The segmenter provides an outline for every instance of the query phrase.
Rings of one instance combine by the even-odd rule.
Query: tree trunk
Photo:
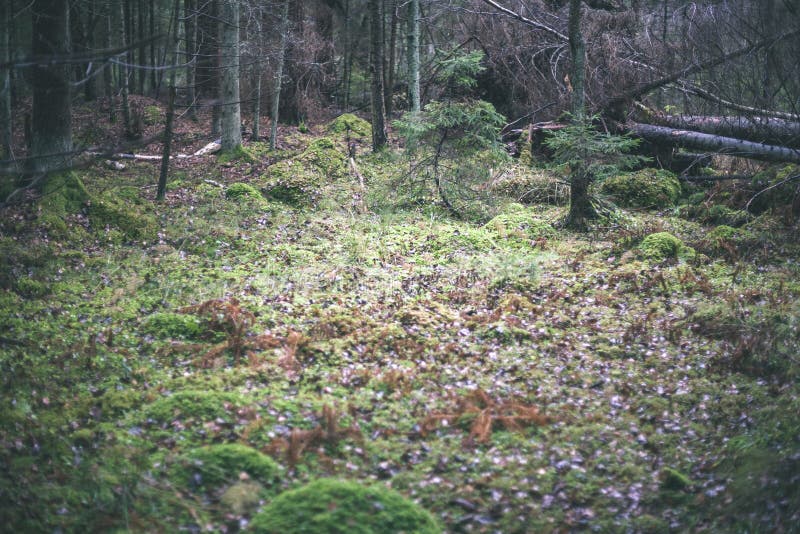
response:
[[[679,147],[712,152],[739,157],[772,162],[800,163],[800,151],[794,149],[721,136],[632,122],[627,122],[626,127],[635,135],[641,137],[654,144],[669,147]]]
[[[389,0],[389,9],[391,10],[389,48],[387,73],[385,77],[385,107],[386,117],[391,117],[393,105],[392,101],[394,88],[396,49],[398,18],[397,8],[397,0]]]
[[[192,0],[184,0],[184,23],[185,43],[186,81],[186,104],[188,117],[193,121],[197,119],[195,104],[195,78],[197,53],[195,49],[196,45],[197,31],[197,19],[195,2]]]
[[[175,0],[173,15],[173,22],[171,30],[172,42],[167,44],[172,50],[171,64],[173,68],[169,72],[169,89],[168,104],[166,114],[162,159],[158,184],[156,198],[157,201],[162,201],[165,197],[171,150],[176,93],[176,79],[179,49],[179,36],[180,0]]]
[[[145,26],[144,22],[145,6],[144,0],[138,0],[136,7],[137,9],[137,19],[138,39],[140,43],[138,51],[138,66],[143,67],[147,64],[146,53],[146,45],[144,44],[145,36]],[[147,70],[140,68],[137,71],[138,88],[138,92],[141,96],[145,94],[145,85]]]
[[[55,62],[50,64],[40,64],[33,67],[31,79],[33,91],[32,144],[31,149],[30,170],[35,173],[43,173],[68,168],[71,162],[73,147],[71,133],[71,99],[69,69],[67,65]],[[37,57],[66,56],[70,53],[69,34],[69,14],[68,3],[62,0],[37,0],[32,3],[32,54]]]
[[[585,46],[581,29],[581,0],[570,0],[570,6],[568,27],[570,48],[572,57],[572,65],[570,81],[572,87],[571,102],[572,120],[576,122],[582,122],[586,120],[584,86],[585,88]],[[582,163],[571,169],[570,184],[570,208],[566,222],[567,226],[581,231],[586,229],[589,221],[596,218],[597,214],[591,202],[589,195],[589,186],[593,178]]]
[[[692,130],[713,135],[729,137],[761,143],[774,144],[794,148],[800,148],[800,122],[768,117],[746,116],[699,116],[687,115],[683,116],[655,113],[647,116],[647,122],[671,128]]]
[[[156,34],[156,27],[155,0],[149,0],[149,37],[152,39]],[[149,47],[150,65],[154,68],[156,65],[156,42],[151,40]],[[150,72],[150,90],[151,94],[154,94],[157,86],[157,74],[155,69],[151,69]]]
[[[373,151],[377,152],[387,144],[387,136],[385,128],[384,91],[383,69],[384,57],[383,42],[381,32],[381,0],[369,0],[370,16],[370,61],[372,122],[372,139]]]
[[[285,61],[289,30],[289,14],[290,0],[284,0],[281,15],[280,42],[272,94],[270,125],[270,135],[269,146],[270,150],[276,150],[278,120],[279,122],[280,101],[283,73]]]
[[[224,152],[240,148],[242,143],[241,130],[240,97],[239,84],[239,0],[223,0],[221,17],[222,33],[221,48],[222,60],[222,119],[221,147]]]
[[[11,68],[6,69],[0,69],[0,159],[12,159],[12,126],[11,103]],[[4,2],[0,2],[0,62],[11,62],[10,40],[11,22],[11,6]]]
[[[261,64],[259,60],[255,59],[252,66],[252,74],[254,90],[254,94],[252,120],[253,123],[251,140],[256,141],[260,140],[260,126],[261,104],[261,95],[262,75]]]
[[[408,86],[410,107],[412,112],[418,112],[421,110],[420,87],[420,56],[419,52],[420,38],[419,15],[419,0],[410,0],[409,5],[408,22],[409,26],[408,33]]]
[[[343,71],[341,83],[341,94],[340,99],[341,105],[344,110],[348,110],[350,103],[350,84],[353,52],[352,47],[351,27],[352,23],[351,4],[352,0],[344,0],[344,18],[343,41]]]
[[[131,112],[129,98],[129,71],[126,63],[119,66],[119,73],[121,90],[122,110],[124,135],[128,138],[132,138],[135,134],[132,130]],[[120,13],[121,17],[120,32],[120,40],[123,47],[127,46],[127,39],[125,19],[126,17],[121,5]],[[125,6],[129,3],[125,1]]]
[[[103,74],[104,78],[104,88],[105,96],[108,101],[109,111],[109,120],[112,124],[116,122],[116,103],[115,92],[113,88],[113,65],[110,63],[106,63]],[[110,49],[112,45],[111,43],[112,27],[112,8],[108,3],[105,8],[106,20],[106,25],[104,39],[104,45],[106,49]]]

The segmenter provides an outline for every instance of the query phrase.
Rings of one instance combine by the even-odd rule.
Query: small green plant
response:
[[[499,131],[505,120],[490,103],[470,97],[467,92],[475,85],[475,76],[483,69],[480,64],[483,54],[473,53],[457,55],[439,64],[439,81],[445,86],[444,99],[429,103],[421,113],[407,113],[394,124],[406,141],[406,155],[412,171],[400,180],[400,185],[406,187],[412,195],[423,201],[438,197],[443,206],[454,216],[462,218],[486,218],[489,197],[480,190],[480,186],[488,182],[492,168],[507,161],[507,157],[499,142]]]
[[[585,230],[591,220],[596,219],[604,209],[596,198],[592,197],[589,190],[591,184],[597,181],[601,181],[641,162],[647,158],[627,153],[638,145],[639,141],[627,136],[621,136],[599,131],[595,124],[596,118],[572,121],[564,128],[552,131],[550,137],[544,141],[546,145],[553,153],[553,160],[557,168],[570,176],[570,211],[566,221],[567,226],[580,230]]]

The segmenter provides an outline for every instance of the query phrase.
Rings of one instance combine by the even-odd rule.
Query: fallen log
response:
[[[771,162],[800,163],[800,150],[750,141],[729,137],[647,124],[628,121],[625,126],[633,134],[646,140],[655,145],[667,147],[678,147],[717,153],[733,156]]]
[[[687,115],[669,115],[661,113],[653,113],[648,116],[648,122],[661,126],[684,130],[692,130],[703,133],[751,141],[758,143],[767,143],[792,148],[800,148],[800,122],[768,117],[750,116],[709,116]]]

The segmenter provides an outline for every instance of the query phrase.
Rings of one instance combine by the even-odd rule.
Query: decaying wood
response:
[[[654,144],[669,147],[679,147],[712,152],[751,159],[772,162],[800,163],[800,151],[785,147],[760,143],[734,138],[660,126],[645,124],[629,121],[625,126],[633,134]]]

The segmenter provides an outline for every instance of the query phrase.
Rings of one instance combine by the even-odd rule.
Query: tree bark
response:
[[[193,121],[197,119],[195,104],[195,100],[196,96],[195,91],[195,78],[197,53],[195,49],[196,45],[197,31],[197,19],[196,8],[194,0],[184,0],[184,23],[185,43],[186,81],[186,104],[188,117]]]
[[[122,65],[119,66],[119,72],[121,91],[122,111],[124,136],[131,139],[134,135],[132,128],[131,112],[129,98],[129,70],[126,62],[129,55],[127,55]],[[120,27],[120,36],[121,44],[124,48],[127,44],[126,24],[124,19],[126,19],[124,11],[121,4],[120,9],[121,22]],[[129,4],[126,0],[125,5]]]
[[[794,148],[800,148],[800,122],[767,117],[745,116],[721,116],[669,115],[658,113],[649,115],[646,122],[675,129],[686,129],[719,136],[729,137],[761,143],[774,144]]]
[[[679,147],[718,153],[733,156],[772,162],[800,163],[800,151],[795,149],[743,140],[722,136],[639,123],[629,121],[626,125],[631,133],[655,144],[668,147]]]
[[[238,0],[224,0],[222,4],[221,22],[222,30],[221,52],[222,56],[222,114],[222,139],[221,144],[222,150],[228,151],[240,148],[242,143],[239,80],[239,6]]]
[[[273,85],[271,108],[269,150],[275,150],[277,145],[277,132],[280,110],[280,99],[282,84],[283,73],[285,62],[289,31],[289,14],[290,0],[284,0],[281,15],[280,40],[277,63]]]
[[[581,0],[570,0],[570,5],[568,26],[569,42],[572,59],[570,82],[572,87],[571,104],[572,120],[576,122],[582,122],[586,120],[585,102],[585,46],[581,29]],[[593,179],[584,164],[580,164],[571,170],[570,183],[570,207],[566,223],[569,227],[582,231],[586,229],[589,221],[596,218],[597,214],[591,202],[589,194],[589,187]]]
[[[11,104],[11,68],[6,69],[0,69],[0,159],[12,159],[12,127]],[[10,38],[11,24],[11,6],[4,2],[0,2],[0,62],[11,62]]]
[[[157,202],[165,199],[173,133],[173,126],[175,110],[176,88],[176,79],[179,49],[179,34],[180,0],[174,0],[173,22],[171,32],[172,42],[166,45],[172,49],[171,60],[171,64],[172,68],[169,72],[169,93],[167,106],[163,144],[162,159],[156,197]]]
[[[116,122],[116,103],[115,92],[113,88],[113,64],[107,63],[104,69],[104,93],[108,101],[109,111],[109,120],[112,124]],[[104,39],[104,45],[106,49],[111,49],[112,21],[112,7],[107,4],[105,9],[106,21],[106,25]]]
[[[372,129],[372,145],[375,152],[380,150],[387,144],[387,137],[385,125],[384,90],[383,70],[384,56],[383,40],[381,33],[381,0],[369,0],[370,18],[370,63],[371,85]]]
[[[67,65],[55,62],[50,64],[45,63],[33,66],[31,79],[33,92],[32,140],[30,166],[31,171],[35,173],[45,173],[70,167],[73,149],[71,131],[71,98],[69,69]],[[69,14],[68,3],[62,0],[37,0],[32,3],[32,52],[35,57],[66,56],[70,53],[69,32]]]
[[[398,23],[397,0],[389,0],[389,9],[391,10],[390,19],[390,35],[389,40],[388,63],[385,78],[385,107],[386,117],[391,117],[393,105],[392,101],[393,97],[395,73],[396,67],[395,63],[396,55],[397,29]]]
[[[419,51],[420,45],[419,8],[419,0],[410,0],[409,5],[408,22],[409,26],[408,33],[408,85],[410,108],[412,112],[418,112],[421,110],[420,73],[420,55]]]
[[[352,21],[351,6],[352,0],[344,0],[344,18],[343,41],[343,71],[341,85],[341,96],[340,101],[343,109],[348,110],[350,103],[350,85],[353,53],[352,48],[352,40],[351,31]]]
[[[251,141],[260,141],[261,92],[262,80],[262,75],[261,64],[259,60],[255,59],[251,68],[254,90],[254,94],[252,116],[252,123],[253,121]]]

